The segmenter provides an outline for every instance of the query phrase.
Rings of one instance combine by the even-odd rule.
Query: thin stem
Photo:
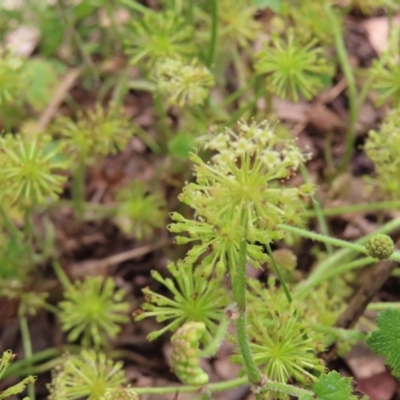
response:
[[[159,95],[155,95],[153,99],[154,103],[154,107],[156,114],[159,118],[161,124],[163,137],[165,141],[164,145],[166,146],[167,143],[171,136],[171,130],[168,121],[168,116],[167,112],[164,107],[161,97]]]
[[[373,303],[369,303],[367,307],[367,310],[374,311],[381,311],[385,310],[389,308],[395,308],[399,309],[400,307],[400,302],[371,302]]]
[[[317,217],[318,222],[322,232],[324,235],[329,236],[329,232],[327,223],[322,212],[322,208],[320,204],[314,196],[311,198],[316,217]],[[311,180],[307,170],[303,164],[301,167],[301,173],[306,183],[311,183]],[[329,243],[325,243],[325,245],[328,255],[332,255],[333,251],[333,246]]]
[[[35,366],[34,364],[51,359],[55,358],[60,355],[62,349],[56,348],[48,348],[50,349],[43,350],[36,353],[28,360],[24,359],[15,361],[8,367],[3,377],[4,378],[11,377],[28,375],[36,373]]]
[[[71,286],[71,283],[68,277],[58,261],[54,260],[52,263],[53,269],[58,279],[65,289],[66,289]]]
[[[216,355],[221,344],[224,339],[230,320],[225,313],[224,317],[219,325],[216,333],[210,344],[201,352],[201,358],[211,357],[212,356]]]
[[[14,223],[12,222],[7,213],[1,204],[0,205],[0,218],[2,219],[5,226],[8,231],[13,238],[19,242],[21,241],[21,233],[16,227]]]
[[[215,52],[216,50],[217,35],[218,23],[218,11],[217,0],[212,0],[210,1],[211,5],[211,14],[212,18],[211,27],[211,33],[210,38],[209,51],[207,63],[207,68],[211,69],[213,65]]]
[[[376,260],[370,257],[366,257],[359,260],[353,261],[337,267],[326,272],[326,274],[314,276],[314,279],[308,280],[306,285],[299,285],[295,293],[295,298],[305,298],[311,291],[314,287],[327,280],[336,276],[355,269],[363,267],[370,264],[374,263]]]
[[[296,233],[302,236],[315,240],[323,242],[329,242],[333,245],[340,247],[347,248],[357,252],[367,254],[366,249],[364,245],[356,243],[350,242],[335,238],[329,237],[313,232],[309,231],[283,224],[278,224],[277,227],[284,230],[294,233]],[[400,262],[400,251],[396,251],[388,258],[393,261]],[[372,235],[379,233],[377,229]],[[369,234],[368,238],[371,236]]]
[[[123,4],[129,8],[135,11],[141,12],[141,13],[145,14],[150,12],[150,10],[149,8],[144,6],[135,0],[119,0],[119,2]]]
[[[67,29],[71,29],[72,35],[75,42],[81,54],[84,61],[92,72],[95,83],[98,85],[100,81],[99,73],[93,61],[90,56],[87,52],[84,44],[69,15],[64,11],[68,8],[64,4],[63,0],[56,0],[56,6],[58,10],[60,17],[61,21],[63,22]]]
[[[200,392],[198,391],[211,393],[225,391],[248,384],[249,382],[247,377],[241,377],[229,381],[216,383],[212,383],[202,387],[196,386],[158,387],[144,388],[134,388],[135,392],[140,395],[145,394],[161,394],[176,393],[177,389],[181,393]],[[298,397],[307,395],[309,396],[313,396],[312,392],[289,384],[267,380],[262,386],[261,392],[274,391]]]
[[[237,341],[249,381],[253,384],[258,385],[262,379],[261,375],[254,361],[250,347],[250,343],[247,332],[246,288],[246,269],[247,247],[247,228],[248,226],[247,213],[243,213],[242,218],[242,225],[244,232],[240,245],[239,252],[239,259],[235,274],[231,274],[231,281],[234,301],[238,304],[239,316],[236,321],[236,327]]]
[[[203,387],[199,388],[199,386],[175,386],[161,387],[139,388],[134,388],[135,392],[140,395],[143,394],[161,394],[176,393],[177,389],[181,393],[197,392],[197,391],[205,389],[210,392],[216,392],[223,391],[231,389],[242,386],[248,383],[247,377],[237,378],[230,381],[209,384]]]
[[[83,160],[79,160],[78,165],[74,172],[72,180],[72,196],[76,212],[79,218],[83,218],[85,207],[85,184],[86,168]]]
[[[266,244],[267,251],[270,258],[275,271],[277,274],[280,282],[282,286],[288,301],[290,303],[292,302],[292,298],[289,290],[286,284],[286,282],[281,272],[279,265],[277,264],[272,251],[269,244]]]
[[[350,249],[357,252],[366,254],[365,246],[335,238],[330,237],[310,231],[294,227],[284,224],[277,224],[277,228],[284,230],[288,232],[294,233],[307,238],[325,243],[330,243],[331,245]]]
[[[369,203],[355,204],[344,206],[339,207],[322,209],[321,212],[324,216],[330,216],[341,215],[347,213],[353,213],[371,211],[385,210],[392,209],[396,209],[400,207],[400,200],[395,200],[393,201],[386,201]],[[310,210],[303,213],[302,212],[302,216],[309,217],[316,217],[316,210]]]
[[[335,44],[340,64],[348,85],[349,109],[349,120],[345,146],[345,152],[336,173],[336,176],[346,169],[350,161],[353,151],[354,144],[356,136],[357,108],[357,92],[355,79],[352,67],[349,61],[342,33],[337,19],[334,14],[330,5],[325,3],[324,8],[326,12],[334,34]]]
[[[27,319],[25,316],[20,315],[19,318],[20,329],[23,347],[24,352],[26,360],[30,360],[33,354],[32,350],[32,346],[29,329]],[[35,392],[33,384],[29,384],[28,387],[28,393],[30,400],[35,400]]]
[[[296,297],[297,299],[304,298],[304,296],[300,297],[297,293],[301,290],[303,286],[307,286],[313,281],[321,277],[325,276],[327,272],[335,268],[336,265],[342,262],[346,259],[348,260],[349,258],[354,257],[354,250],[347,248],[342,248],[341,250],[337,251],[331,256],[317,265],[317,266],[313,271],[308,277],[308,278],[299,284],[296,288]],[[373,235],[378,233],[382,233],[387,234],[391,232],[400,227],[400,218],[396,218],[375,230],[375,232],[364,236],[356,241],[354,244],[363,245],[368,242],[369,238]]]

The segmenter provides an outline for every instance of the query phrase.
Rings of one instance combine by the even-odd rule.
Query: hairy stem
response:
[[[248,378],[246,377],[241,377],[229,381],[209,384],[200,388],[197,386],[159,387],[143,388],[134,388],[133,390],[138,394],[161,394],[176,393],[178,389],[180,393],[188,393],[193,392],[206,391],[211,393],[229,390],[249,383]],[[267,380],[262,386],[261,392],[273,391],[283,393],[294,396],[299,397],[302,395],[313,395],[312,392],[289,384],[271,381]]]
[[[305,296],[298,296],[297,293],[304,287],[310,285],[313,281],[325,276],[326,276],[327,272],[333,269],[344,260],[348,261],[353,257],[354,259],[354,250],[347,248],[342,248],[341,250],[337,251],[331,256],[317,265],[317,266],[305,281],[301,282],[296,288],[296,299],[303,298]],[[400,217],[393,220],[380,227],[374,232],[363,237],[357,240],[354,244],[363,245],[368,242],[369,238],[374,234],[382,233],[387,234],[391,232],[400,227]],[[395,252],[392,256],[398,257],[399,252]],[[299,230],[299,231],[308,232],[308,231]]]
[[[25,316],[20,315],[19,318],[20,329],[23,347],[24,352],[26,361],[27,359],[29,362],[33,354],[32,350],[32,346],[29,329],[27,319]],[[28,387],[28,393],[30,400],[35,400],[35,392],[33,384],[29,384]]]
[[[269,244],[266,244],[267,251],[273,265],[274,269],[278,276],[280,282],[283,288],[285,294],[289,303],[293,302],[292,301],[292,298],[290,293],[286,284],[286,282],[282,274],[279,266],[276,262]]]
[[[53,269],[58,279],[65,289],[66,289],[71,286],[71,283],[68,277],[58,261],[54,260],[52,263]]]
[[[321,206],[317,199],[313,196],[311,199],[314,210],[316,216],[321,230],[324,235],[329,236],[329,233],[328,226],[325,219]],[[307,169],[303,164],[300,168],[301,169],[301,173],[305,182],[310,184],[311,180]],[[332,255],[333,251],[332,245],[329,243],[325,243],[326,250],[328,254],[328,255]]]
[[[215,55],[217,38],[218,20],[218,11],[217,0],[212,0],[210,1],[211,5],[212,20],[211,27],[211,34],[209,48],[209,52],[206,66],[210,69],[211,69],[214,61],[214,57]]]
[[[350,249],[357,252],[366,254],[365,246],[335,238],[327,236],[310,231],[294,227],[284,224],[277,224],[277,228],[284,230],[288,232],[294,233],[307,238],[325,243],[329,243],[334,246],[342,247]]]
[[[348,128],[346,137],[345,150],[344,154],[338,169],[337,170],[336,175],[338,175],[346,169],[350,161],[353,151],[354,143],[356,136],[357,108],[357,91],[355,79],[349,60],[345,46],[344,39],[337,19],[334,14],[330,5],[325,3],[324,7],[333,31],[337,53],[338,55],[340,64],[348,85],[349,111],[349,117]]]
[[[249,381],[253,384],[260,384],[262,377],[254,361],[247,332],[246,287],[246,267],[247,245],[247,228],[248,222],[246,212],[242,216],[242,225],[244,232],[240,245],[239,254],[239,264],[236,269],[236,273],[231,275],[231,281],[234,301],[237,303],[239,313],[239,317],[236,321],[236,331],[238,344]]]
[[[210,344],[201,352],[201,356],[202,358],[215,356],[221,344],[225,337],[226,332],[230,321],[226,314],[225,313],[224,317],[219,325],[216,333]]]
[[[344,206],[339,207],[322,209],[321,212],[324,216],[330,216],[341,215],[347,213],[355,213],[360,212],[373,211],[397,209],[400,207],[400,200],[395,200],[393,201],[386,201],[369,203],[355,204]],[[302,212],[302,216],[309,217],[313,217],[317,215],[317,210],[310,210],[303,213]]]
[[[82,219],[84,214],[85,204],[85,184],[86,168],[83,160],[79,160],[78,165],[74,172],[72,180],[72,196],[74,204],[78,217]]]

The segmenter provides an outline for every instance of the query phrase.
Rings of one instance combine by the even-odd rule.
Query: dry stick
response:
[[[89,260],[82,262],[73,264],[70,269],[72,277],[75,279],[90,275],[101,275],[106,273],[106,269],[110,266],[118,264],[131,259],[137,258],[149,253],[154,250],[158,249],[171,244],[172,240],[163,240],[159,242],[151,245],[148,245],[126,251],[103,259],[97,260]]]
[[[45,110],[41,115],[37,124],[36,128],[38,132],[42,132],[47,128],[66,96],[69,91],[75,83],[81,71],[79,68],[69,70],[57,88],[51,101]]]
[[[357,321],[362,315],[374,296],[379,290],[390,276],[397,265],[396,261],[386,260],[380,262],[371,269],[367,274],[362,285],[354,295],[345,311],[338,318],[334,326],[338,328],[349,329],[353,328]],[[327,362],[331,361],[336,358],[337,346],[335,345],[327,351],[323,356],[324,360]]]

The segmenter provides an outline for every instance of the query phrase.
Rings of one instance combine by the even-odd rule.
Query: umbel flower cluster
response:
[[[299,215],[313,190],[312,185],[304,184],[297,187],[282,188],[281,183],[292,177],[297,169],[309,158],[309,154],[305,154],[296,146],[295,141],[279,138],[265,120],[260,123],[253,123],[238,122],[237,131],[228,128],[220,132],[213,133],[203,148],[215,152],[210,161],[205,163],[197,154],[191,154],[191,159],[194,164],[195,182],[186,185],[179,199],[194,209],[196,213],[196,220],[187,219],[177,213],[172,213],[171,218],[176,222],[168,226],[170,231],[187,235],[177,237],[177,243],[197,242],[187,255],[187,261],[192,264],[201,256],[206,256],[202,261],[202,274],[207,277],[216,266],[218,274],[226,272],[229,266],[238,265],[237,255],[244,228],[248,239],[248,257],[254,266],[258,266],[267,259],[261,247],[254,243],[268,244],[273,240],[282,238],[284,233],[276,227],[281,223],[297,224],[302,221]]]
[[[399,124],[400,118],[400,107],[388,113],[381,127],[380,131],[370,131],[365,146],[365,150],[369,158],[373,161],[375,168],[375,178],[368,178],[370,183],[375,187],[377,187],[382,195],[389,199],[398,199],[400,194],[400,182],[398,178],[400,171],[399,155],[400,149],[400,128]],[[390,146],[386,145],[390,142]]]
[[[158,91],[166,98],[168,104],[180,107],[198,105],[203,103],[207,97],[210,89],[214,84],[214,78],[210,71],[203,65],[201,65],[194,59],[187,63],[181,59],[168,58],[157,63],[154,76],[157,86]]]
[[[136,314],[136,320],[154,316],[159,322],[168,321],[168,325],[148,336],[151,341],[167,330],[175,331],[185,322],[203,322],[206,329],[201,341],[207,346],[217,331],[216,321],[221,321],[224,311],[231,301],[231,297],[224,285],[226,274],[235,275],[239,260],[239,251],[243,237],[247,237],[247,259],[255,266],[261,267],[268,259],[263,246],[283,237],[284,233],[277,225],[281,223],[296,224],[300,222],[300,213],[312,192],[312,186],[305,184],[295,187],[284,188],[280,185],[294,175],[296,170],[310,157],[298,148],[293,140],[283,139],[277,136],[267,122],[238,122],[237,130],[227,129],[220,132],[213,132],[202,148],[213,153],[209,162],[204,162],[197,153],[190,155],[194,165],[195,181],[186,185],[179,198],[195,210],[196,219],[189,219],[175,212],[170,215],[174,222],[169,225],[169,231],[181,234],[176,239],[178,244],[194,243],[185,258],[175,264],[169,263],[168,268],[174,279],[163,279],[158,272],[153,272],[153,277],[167,288],[173,295],[172,299],[154,292],[149,288],[144,289],[146,302]]]

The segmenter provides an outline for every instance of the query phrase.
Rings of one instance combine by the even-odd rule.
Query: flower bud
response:
[[[382,234],[374,234],[369,240],[366,245],[367,254],[372,257],[381,260],[388,259],[393,254],[394,250],[394,244],[392,239],[388,235]]]

